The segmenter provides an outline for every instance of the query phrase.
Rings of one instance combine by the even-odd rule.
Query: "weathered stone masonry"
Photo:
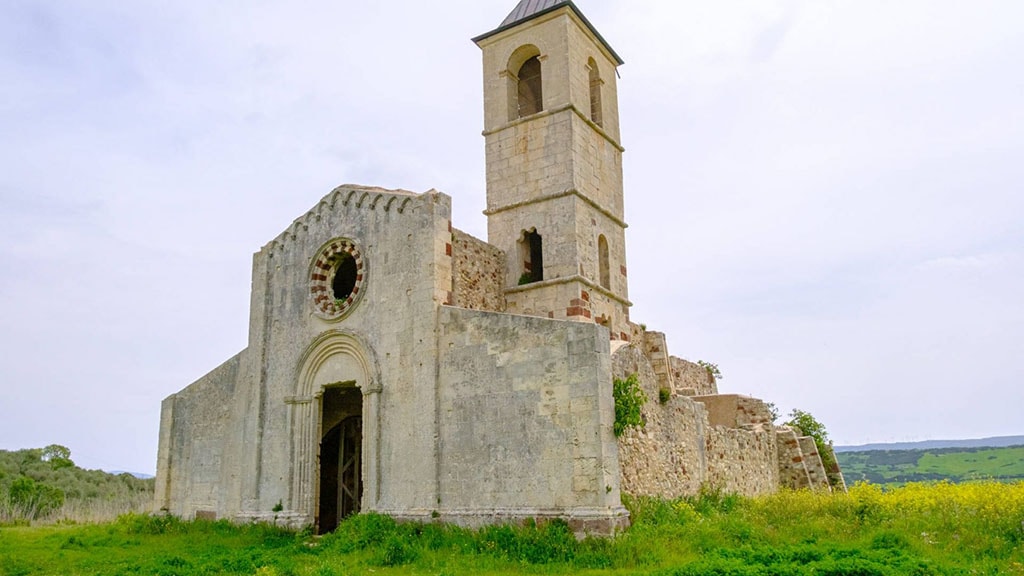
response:
[[[782,487],[841,488],[841,472],[825,470],[812,442],[772,425],[765,403],[745,396],[720,395],[714,378],[702,367],[669,354],[666,337],[630,321],[616,69],[623,62],[572,1],[523,0],[497,29],[474,39],[483,52],[487,167],[487,243],[452,227],[450,197],[434,190],[422,194],[354,185],[339,186],[253,256],[248,347],[162,404],[155,507],[178,516],[272,522],[329,531],[348,514],[373,511],[405,520],[451,522],[466,525],[563,517],[578,532],[614,533],[629,524],[620,492],[677,498],[709,486],[744,494],[764,494]],[[648,400],[642,411],[646,425],[615,439],[612,379],[635,373]]]
[[[453,296],[452,305],[468,309],[498,312],[504,312],[506,308],[504,292],[506,261],[505,254],[493,246],[456,229],[452,231],[453,261]]]

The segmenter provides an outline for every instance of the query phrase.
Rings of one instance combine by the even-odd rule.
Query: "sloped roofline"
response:
[[[472,41],[477,44],[486,39],[524,23],[567,6],[573,11],[608,51],[619,66],[625,63],[575,4],[572,0],[561,0],[548,7],[532,13],[527,13],[517,19],[512,19],[514,14],[529,0],[522,0],[499,27],[491,31],[473,38]]]

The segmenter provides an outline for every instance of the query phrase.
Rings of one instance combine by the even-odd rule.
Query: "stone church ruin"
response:
[[[705,368],[670,355],[664,337],[630,320],[616,70],[622,60],[572,1],[522,0],[498,28],[473,39],[483,52],[488,238],[486,242],[453,228],[450,196],[432,190],[423,194],[353,185],[339,186],[254,255],[248,347],[162,404],[155,507],[178,516],[273,522],[330,532],[348,514],[371,511],[406,520],[453,522],[465,526],[561,517],[577,532],[614,533],[629,524],[620,493],[673,497],[696,493],[703,485],[754,496],[787,487],[831,487],[813,442],[775,425],[764,401],[721,393]],[[648,399],[643,408],[644,425],[615,438],[612,381],[635,373]]]

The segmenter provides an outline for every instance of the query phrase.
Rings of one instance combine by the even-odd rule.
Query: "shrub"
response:
[[[31,520],[44,516],[64,505],[65,495],[62,490],[36,481],[26,476],[20,476],[13,481],[8,492],[10,506],[21,513],[24,518]]]
[[[418,558],[418,551],[400,535],[394,533],[382,544],[378,561],[381,566],[400,566],[412,563]]]
[[[697,365],[705,369],[705,370],[715,381],[723,379],[723,377],[717,364],[706,362],[702,360],[698,360]]]
[[[481,529],[478,534],[478,551],[497,555],[515,561],[531,564],[543,564],[569,561],[574,557],[577,541],[566,523],[561,520],[553,520],[539,524],[531,522],[520,528],[508,525],[489,526]]]
[[[641,408],[647,399],[637,380],[637,376],[635,373],[624,379],[614,379],[613,384],[613,393],[615,408],[614,434],[617,438],[622,435],[628,427],[643,427]]]
[[[734,493],[727,493],[719,486],[706,483],[702,484],[697,495],[684,498],[698,514],[706,516],[716,513],[728,513],[735,509],[743,498]]]
[[[832,444],[824,425],[809,413],[795,408],[790,415],[790,420],[785,424],[797,430],[804,436],[809,436],[813,438],[824,467],[826,471],[832,471],[837,465],[832,448]]]
[[[115,525],[127,534],[146,535],[158,535],[182,533],[188,525],[174,515],[154,515],[130,513],[117,518]]]
[[[354,515],[341,522],[336,530],[322,538],[321,545],[328,548],[337,548],[339,552],[348,553],[380,545],[397,533],[398,527],[395,521],[390,517],[371,513]]]
[[[668,402],[671,396],[671,390],[667,387],[661,387],[659,390],[659,403],[664,404]]]

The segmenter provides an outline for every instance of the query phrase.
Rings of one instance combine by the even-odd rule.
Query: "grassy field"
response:
[[[699,498],[670,501],[643,499],[629,502],[635,526],[615,539],[575,540],[563,523],[520,527],[490,527],[477,532],[439,525],[397,525],[386,517],[367,515],[350,518],[335,533],[318,539],[265,526],[235,527],[223,522],[181,522],[172,518],[129,515],[107,524],[0,528],[0,575],[9,576],[44,574],[91,575],[136,574],[178,576],[209,574],[325,576],[347,574],[411,574],[434,575],[483,574],[646,574],[670,576],[720,575],[814,575],[849,576],[896,575],[1024,574],[1024,484],[978,483],[959,485],[912,485],[889,492],[868,484],[854,487],[848,495],[833,496],[794,491],[757,499],[707,494]]]
[[[848,482],[864,481],[891,486],[911,482],[946,480],[953,482],[965,482],[979,480],[1024,481],[1024,446],[998,448],[951,448],[920,450],[878,450],[859,452],[843,452],[836,454]]]

